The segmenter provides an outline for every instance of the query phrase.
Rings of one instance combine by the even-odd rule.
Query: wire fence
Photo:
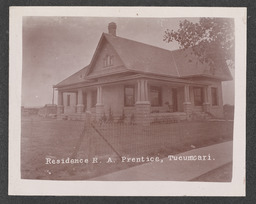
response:
[[[91,122],[87,121],[85,127],[85,139],[81,148],[79,149],[82,151],[87,150],[87,154],[100,156],[109,155],[114,155],[120,158],[122,155],[137,156],[148,156],[165,155],[171,152],[177,152],[189,146],[198,147],[205,146],[209,144],[232,139],[233,131],[233,123],[224,121],[216,122],[186,122],[165,124],[159,123],[160,124],[154,123],[148,126],[139,125],[122,123],[107,123]]]

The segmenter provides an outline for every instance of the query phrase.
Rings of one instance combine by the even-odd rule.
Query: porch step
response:
[[[209,114],[205,112],[193,112],[192,115],[192,120],[207,120],[212,119],[212,116]]]
[[[183,120],[187,120],[186,113],[182,112],[174,112],[172,113],[151,113],[150,118],[151,116],[151,122],[156,123],[161,122],[159,123],[166,122],[179,122]]]

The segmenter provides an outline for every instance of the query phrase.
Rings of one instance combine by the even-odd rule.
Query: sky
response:
[[[22,77],[22,105],[26,107],[44,106],[46,104],[52,103],[52,96],[53,91],[52,87],[61,81],[89,64],[94,53],[102,33],[108,33],[108,23],[113,22],[117,23],[117,35],[126,38],[159,47],[170,50],[174,50],[179,48],[178,43],[167,43],[163,41],[164,32],[167,28],[177,30],[181,19],[183,18],[111,18],[93,17],[23,17],[23,32],[22,30],[23,48]],[[223,86],[224,98],[224,103],[233,104],[233,92],[234,82],[226,82]],[[57,92],[55,91],[54,103],[57,103]],[[187,20],[197,22],[197,18]]]

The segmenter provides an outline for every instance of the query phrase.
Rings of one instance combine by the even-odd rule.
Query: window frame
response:
[[[124,88],[124,107],[133,107],[135,104],[135,86],[133,85],[125,85]],[[133,90],[133,101],[132,105],[128,105],[126,102],[126,88],[132,88]]]
[[[204,101],[204,97],[203,88],[201,87],[193,87],[194,101],[194,105],[197,106],[202,106]],[[200,103],[198,103],[198,101],[196,99],[196,90],[199,90],[200,88]]]
[[[115,56],[111,55],[106,54],[103,60],[103,64],[104,68],[106,68],[112,66],[113,66],[114,58],[114,57]]]
[[[149,94],[150,98],[149,98],[151,106],[154,107],[161,107],[162,105],[162,87],[160,86],[150,86]],[[151,99],[152,99],[151,96],[151,91],[154,89],[158,90],[159,93],[158,98],[158,104],[156,105],[152,104]]]

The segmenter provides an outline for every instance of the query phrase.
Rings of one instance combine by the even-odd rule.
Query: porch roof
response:
[[[56,85],[53,87],[59,87],[66,86],[77,83],[85,82],[86,80],[84,78],[86,75],[88,71],[89,67],[90,66],[87,66],[83,68],[77,72],[68,77],[62,81],[60,82]]]
[[[164,76],[157,76],[150,74],[133,74],[135,75],[130,75],[121,77],[113,78],[109,78],[108,80],[104,80],[100,81],[94,80],[79,82],[72,84],[68,85],[58,86],[57,88],[64,91],[71,91],[69,92],[76,91],[80,88],[83,87],[88,87],[88,88],[92,87],[96,87],[100,85],[102,86],[106,85],[121,84],[126,84],[133,81],[137,81],[137,80],[142,78],[153,81],[159,81],[157,82],[172,84],[176,86],[182,86],[186,84],[201,86],[205,86],[210,84],[210,82],[196,81],[178,78],[172,78]]]

